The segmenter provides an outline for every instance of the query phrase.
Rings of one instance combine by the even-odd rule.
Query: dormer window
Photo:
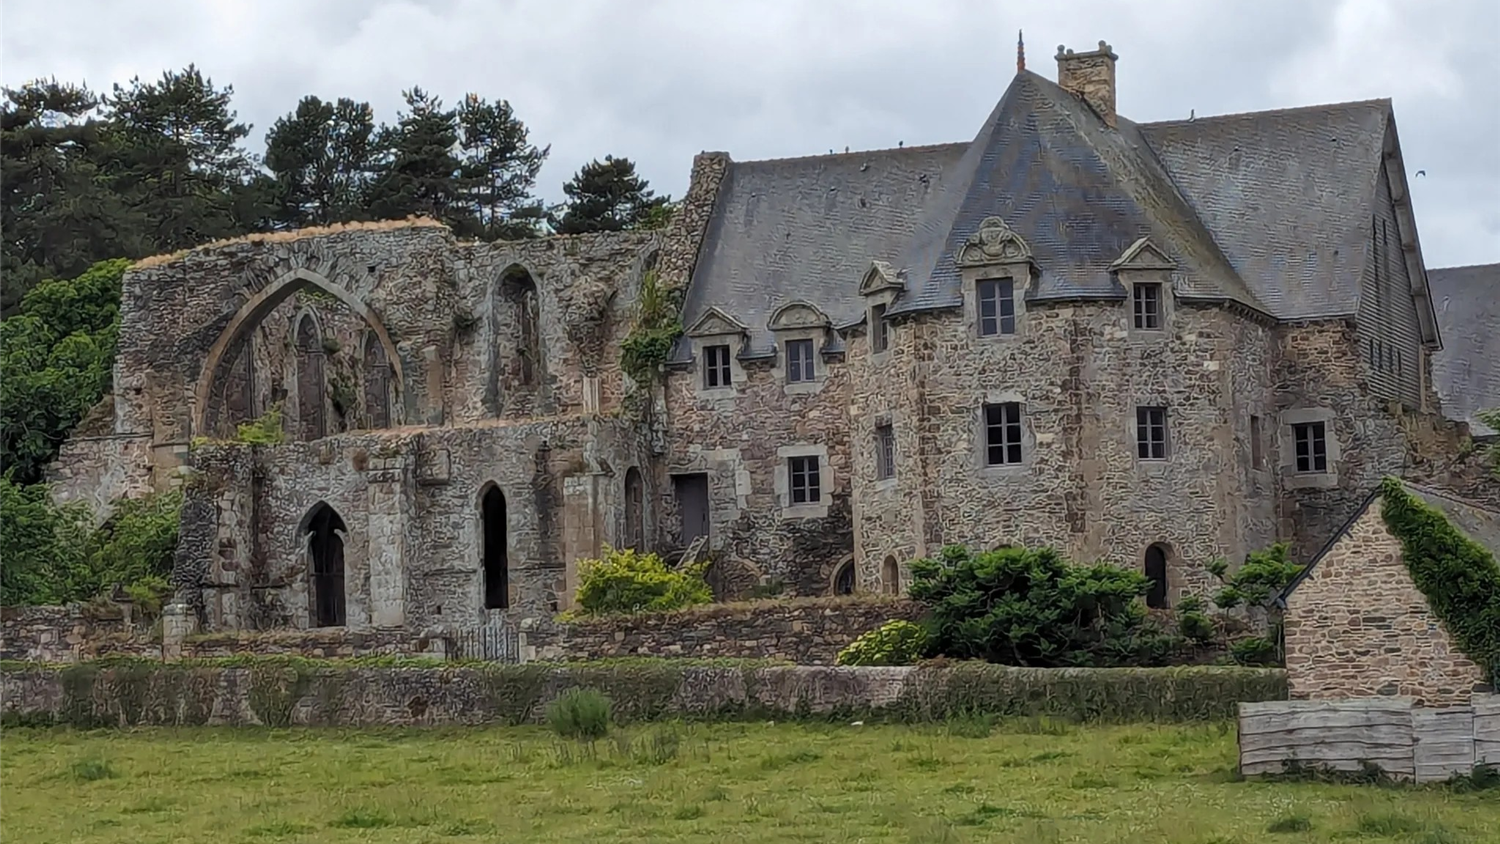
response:
[[[816,379],[816,371],[814,359],[815,345],[813,340],[809,339],[787,340],[785,344],[787,360],[786,364],[787,381],[791,383],[808,382]]]
[[[1134,327],[1140,330],[1160,330],[1162,326],[1162,285],[1158,283],[1135,283],[1133,289]]]
[[[887,307],[884,303],[871,306],[870,313],[870,321],[869,330],[872,353],[878,354],[886,351],[889,347],[889,325],[885,318]]]
[[[1014,335],[1016,331],[1016,317],[1013,279],[983,279],[976,283],[978,306],[978,327],[980,336]]]
[[[709,389],[726,388],[732,386],[732,374],[729,345],[710,345],[704,347],[704,388]]]

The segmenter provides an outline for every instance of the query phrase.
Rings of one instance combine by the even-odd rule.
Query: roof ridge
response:
[[[1427,273],[1455,270],[1459,270],[1476,269],[1490,267],[1495,267],[1500,268],[1500,261],[1495,262],[1459,265],[1440,267],[1432,267],[1427,269]]]
[[[734,165],[778,163],[819,159],[828,159],[886,153],[915,151],[922,152],[947,147],[967,146],[968,142],[964,141],[925,144],[861,150],[853,150],[841,153],[804,155],[762,159],[752,159],[741,161],[733,161]]]
[[[1363,106],[1382,105],[1390,106],[1393,100],[1388,97],[1361,100],[1316,104],[1275,109],[1234,112],[1224,114],[1136,123],[1140,127],[1157,127],[1170,125],[1241,119],[1255,117],[1278,116],[1319,110],[1340,109],[1350,109]]]
[[[1416,483],[1403,478],[1399,480],[1403,486],[1416,491],[1448,500],[1493,515],[1500,516],[1500,511],[1484,504],[1465,497],[1451,491]]]

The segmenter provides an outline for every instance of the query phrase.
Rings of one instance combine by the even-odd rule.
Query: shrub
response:
[[[237,426],[235,442],[254,445],[278,445],[283,443],[285,439],[281,409],[279,404],[269,408],[258,418],[249,422],[242,423]]]
[[[621,368],[638,384],[646,384],[655,378],[658,366],[664,362],[683,329],[678,314],[681,304],[681,292],[662,287],[655,270],[644,274],[639,294],[635,324],[621,344]]]
[[[1072,566],[1052,549],[1005,548],[976,554],[961,546],[949,546],[938,558],[913,561],[910,597],[930,605],[928,654],[1027,666],[1146,665],[1164,663],[1181,645],[1181,640],[1149,620],[1141,599],[1151,583],[1142,573],[1106,564]]]
[[[1180,601],[1177,612],[1178,618],[1178,631],[1185,638],[1199,644],[1207,643],[1215,638],[1217,631],[1213,622],[1203,611],[1202,600],[1194,596],[1187,596]]]
[[[587,615],[671,610],[712,602],[712,592],[704,577],[707,563],[688,565],[676,570],[670,568],[655,554],[641,554],[632,549],[614,549],[606,547],[601,559],[583,561],[580,565],[580,579],[576,597],[580,613]]]
[[[1270,666],[1280,663],[1280,650],[1275,640],[1267,637],[1248,637],[1234,642],[1230,646],[1230,655],[1237,664],[1248,666]]]
[[[1487,672],[1490,682],[1500,681],[1500,566],[1491,552],[1454,528],[1443,513],[1417,498],[1397,479],[1387,478],[1382,485],[1382,517],[1388,529],[1402,544],[1404,562],[1417,588],[1426,598],[1430,608],[1454,638],[1460,650]]]
[[[594,688],[566,690],[546,708],[546,716],[549,727],[560,737],[591,741],[602,738],[608,733],[611,718],[612,706],[610,698]]]
[[[924,654],[927,642],[927,632],[918,625],[906,620],[890,620],[880,627],[863,633],[837,655],[836,664],[852,666],[900,666],[911,665]]]
[[[1286,558],[1289,547],[1287,543],[1277,543],[1266,549],[1250,553],[1239,569],[1227,578],[1228,562],[1220,558],[1208,564],[1208,570],[1226,584],[1214,597],[1215,604],[1226,610],[1242,605],[1265,608],[1271,607],[1274,601],[1305,567]]]

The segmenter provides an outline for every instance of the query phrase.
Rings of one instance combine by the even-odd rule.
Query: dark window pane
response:
[[[871,307],[870,326],[870,333],[873,352],[878,353],[886,351],[889,344],[888,325],[885,319],[886,306],[882,304]]]
[[[979,311],[979,336],[992,336],[1000,332],[998,320],[998,281],[980,281],[977,286]]]
[[[789,382],[800,382],[813,380],[815,376],[814,360],[814,344],[812,340],[793,340],[786,343],[787,358],[787,377]]]
[[[986,460],[987,465],[999,465],[1018,464],[1022,462],[1022,433],[1020,403],[1012,403],[984,405],[984,417]]]

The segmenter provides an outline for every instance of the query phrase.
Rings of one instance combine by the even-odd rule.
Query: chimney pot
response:
[[[1060,87],[1079,97],[1098,113],[1105,124],[1112,128],[1116,126],[1116,83],[1115,64],[1118,58],[1107,43],[1101,40],[1097,51],[1077,53],[1060,44],[1056,57],[1058,65],[1058,83]]]

